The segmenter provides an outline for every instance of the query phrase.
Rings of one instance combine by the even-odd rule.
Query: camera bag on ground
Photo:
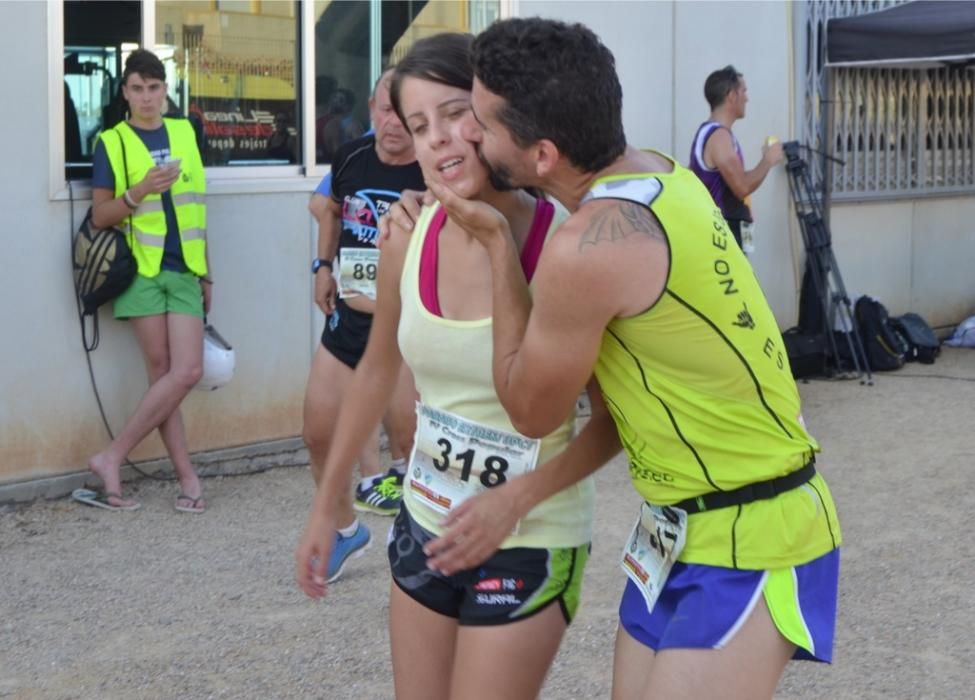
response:
[[[137,263],[126,240],[126,236],[119,228],[111,227],[96,229],[92,224],[92,208],[89,208],[81,225],[73,237],[72,248],[75,288],[81,307],[83,330],[85,316],[92,316],[93,332],[91,340],[84,336],[85,347],[90,351],[96,348],[99,340],[97,311],[100,306],[122,294],[131,285],[137,273]],[[129,186],[124,142],[119,134],[122,147],[123,165],[126,175],[126,191]]]
[[[926,321],[919,315],[915,313],[909,313],[891,319],[891,323],[896,331],[901,335],[907,346],[905,357],[907,363],[916,361],[925,364],[933,364],[940,351],[940,342]]]
[[[854,312],[859,331],[870,367],[874,371],[890,371],[900,369],[905,361],[906,345],[892,325],[887,310],[881,302],[864,294],[856,301]]]
[[[825,334],[819,333],[805,333],[798,327],[794,327],[785,331],[782,336],[793,377],[798,379],[813,376],[820,376],[826,374],[827,346]]]

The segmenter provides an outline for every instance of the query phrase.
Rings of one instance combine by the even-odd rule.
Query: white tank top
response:
[[[426,251],[435,252],[436,238],[445,215],[438,204],[424,208],[414,230],[405,259],[400,288],[402,306],[397,339],[403,358],[412,370],[421,402],[431,408],[452,413],[497,430],[516,432],[495,392],[492,373],[492,318],[467,321],[445,319],[429,308],[421,295],[421,261],[428,236],[434,237]],[[503,542],[501,548],[526,547],[545,548],[578,546],[590,542],[594,502],[593,479],[588,478],[566,489],[538,505],[520,521],[517,532]],[[542,201],[536,211],[536,221],[524,248],[538,248],[568,215],[563,209]],[[439,524],[445,516],[427,505],[412,493],[407,483],[404,487],[404,502],[411,515],[421,527],[435,534],[443,531]],[[564,449],[573,436],[574,413],[551,434],[542,439],[537,464],[541,465]],[[427,284],[435,271],[424,268],[423,273]],[[526,272],[534,271],[534,264],[529,264]]]

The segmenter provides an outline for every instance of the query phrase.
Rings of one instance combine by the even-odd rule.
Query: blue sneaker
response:
[[[380,476],[375,479],[368,488],[363,489],[360,483],[356,488],[353,506],[357,511],[367,511],[382,515],[395,516],[399,511],[402,499],[402,491],[397,487],[395,478],[390,476]]]
[[[329,584],[339,579],[348,560],[359,557],[364,553],[371,541],[371,534],[366,525],[360,522],[355,533],[350,536],[345,537],[336,531],[336,541],[330,557],[326,578]]]

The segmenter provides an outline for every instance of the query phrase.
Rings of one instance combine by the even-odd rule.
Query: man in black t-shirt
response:
[[[318,255],[311,266],[315,279],[315,302],[327,317],[321,345],[314,356],[305,395],[303,436],[309,451],[313,475],[317,484],[329,448],[345,390],[364,351],[374,310],[379,251],[376,246],[378,220],[405,189],[425,190],[422,174],[414,155],[411,139],[392,108],[389,96],[389,70],[377,82],[370,103],[370,114],[375,133],[350,141],[339,148],[332,162],[332,170],[312,198],[309,208],[319,224]],[[369,542],[369,532],[354,516],[353,508],[391,516],[400,510],[401,486],[415,425],[414,409],[416,394],[410,374],[405,365],[384,421],[394,462],[388,474],[381,472],[377,435],[360,457],[361,482],[356,488],[354,505],[350,500],[328,568],[328,580],[336,580],[346,559]],[[330,178],[330,191],[322,191]]]

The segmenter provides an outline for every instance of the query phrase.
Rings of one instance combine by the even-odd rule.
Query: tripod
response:
[[[800,155],[800,148],[810,149],[793,140],[783,144],[791,192],[807,255],[807,271],[811,276],[814,290],[821,309],[822,329],[829,353],[826,369],[828,377],[858,378],[861,384],[872,385],[872,376],[849,298],[831,244],[831,234],[823,216],[822,202],[813,184],[808,165]],[[840,354],[841,342],[834,331],[838,320],[841,328],[849,332],[843,333],[848,353],[853,365],[853,377],[842,367]],[[843,162],[822,153],[826,157],[842,164]]]

